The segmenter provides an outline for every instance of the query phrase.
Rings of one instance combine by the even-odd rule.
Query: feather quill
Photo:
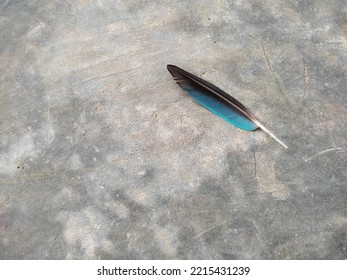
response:
[[[178,85],[184,90],[197,102],[229,123],[241,129],[252,131],[260,128],[274,139],[285,148],[289,148],[288,147],[249,113],[245,106],[225,92],[212,84],[178,67],[174,65],[167,65],[167,69],[171,74]]]

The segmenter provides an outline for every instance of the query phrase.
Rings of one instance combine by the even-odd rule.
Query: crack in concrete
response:
[[[262,193],[264,192],[259,182],[257,172],[257,167],[256,156],[256,152],[257,151],[253,150],[253,155],[254,171],[254,176],[256,180],[256,183],[258,187]]]
[[[319,156],[333,151],[339,151],[343,150],[341,151],[345,150],[341,147],[337,147],[335,148],[336,147],[332,148],[321,151],[314,155],[308,158],[303,158],[305,162],[307,162],[313,159],[314,159]]]
[[[268,67],[269,68],[276,83],[282,95],[285,97],[285,95],[280,84],[278,79],[273,68],[271,64],[265,47],[262,42],[260,42],[263,52],[265,58],[267,63]]]
[[[303,101],[306,97],[307,89],[307,79],[308,81],[307,74],[307,66],[304,60],[303,63],[303,76],[304,80],[303,93]]]
[[[192,239],[195,239],[200,237],[213,230],[230,222],[228,221],[215,225],[212,227],[208,229],[193,237]]]

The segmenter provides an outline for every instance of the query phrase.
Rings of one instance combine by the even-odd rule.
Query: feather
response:
[[[260,128],[287,149],[288,147],[249,113],[245,106],[225,92],[212,84],[174,65],[167,65],[167,69],[171,74],[178,85],[184,90],[197,102],[232,125],[241,129],[251,131]]]

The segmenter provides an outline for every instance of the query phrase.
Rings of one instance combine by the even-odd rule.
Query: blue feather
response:
[[[241,129],[251,131],[257,129],[259,126],[244,116],[240,114],[232,107],[228,103],[223,100],[216,98],[216,96],[208,95],[205,92],[192,89],[185,89],[191,96],[194,100],[206,108],[213,113],[217,115],[229,123]]]
[[[179,86],[184,90],[197,102],[229,123],[243,130],[252,131],[260,128],[286,148],[289,148],[271,132],[256,120],[248,111],[245,106],[222,90],[210,83],[174,65],[166,65],[169,71]]]

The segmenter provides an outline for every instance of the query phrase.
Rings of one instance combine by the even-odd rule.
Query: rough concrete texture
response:
[[[0,18],[1,33],[0,154],[0,259],[346,259],[347,250],[346,129],[347,1],[254,0],[226,1],[106,1],[34,1],[1,1]],[[217,85],[244,103],[258,119],[290,147],[286,150],[262,131],[248,132],[235,128],[196,104],[174,82],[166,67],[168,63],[175,64]]]

